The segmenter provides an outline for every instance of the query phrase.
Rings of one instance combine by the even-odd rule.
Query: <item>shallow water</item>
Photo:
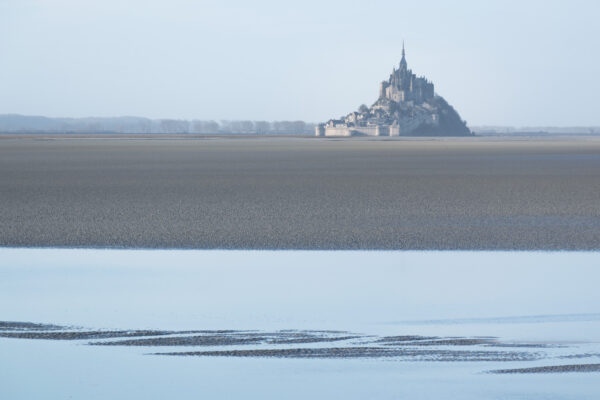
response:
[[[4,249],[0,250],[0,321],[25,321],[66,326],[71,330],[254,330],[262,334],[285,329],[346,331],[361,338],[333,343],[274,345],[270,343],[204,346],[88,346],[89,340],[41,340],[0,338],[0,398],[22,399],[105,398],[301,398],[545,399],[598,398],[600,373],[491,374],[487,371],[600,362],[600,252],[394,252],[103,250],[75,249]],[[423,361],[408,357],[340,358],[309,358],[169,356],[152,353],[192,352],[297,348],[360,347],[385,336],[412,335],[471,338],[490,335],[503,345],[530,344],[532,348],[441,345],[427,346],[427,351],[520,351],[541,356],[529,361]]]

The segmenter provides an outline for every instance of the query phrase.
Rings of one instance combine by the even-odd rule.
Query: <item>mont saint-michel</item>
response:
[[[467,136],[472,135],[466,124],[455,110],[440,96],[435,93],[434,84],[424,77],[417,77],[408,66],[406,59],[405,49],[403,44],[402,57],[398,69],[394,68],[389,78],[380,83],[378,100],[370,107],[363,105],[357,110],[340,119],[331,119],[325,124],[316,125],[316,136]]]

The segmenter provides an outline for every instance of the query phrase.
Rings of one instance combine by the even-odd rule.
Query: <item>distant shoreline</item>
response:
[[[118,137],[131,138],[170,138],[174,139],[195,138],[255,138],[253,137],[267,138],[271,137],[276,138],[283,138],[287,137],[291,138],[298,137],[306,138],[315,136],[310,134],[255,134],[233,133],[154,133],[134,133],[112,132],[82,132],[78,131],[70,132],[45,131],[9,132],[0,132],[0,138],[36,137],[45,136],[50,138],[55,137],[59,138],[62,137],[75,138],[79,137],[94,138],[114,138]]]
[[[0,135],[17,134],[80,135],[149,135],[202,136],[206,135],[231,136],[314,136],[317,123],[298,120],[280,121],[240,120],[156,119],[132,116],[106,117],[82,117],[78,118],[62,117],[50,117],[15,114],[0,114]],[[600,126],[527,126],[473,125],[468,128],[477,136],[500,136],[504,137],[521,136],[561,136],[566,135],[589,136],[600,136]]]
[[[313,134],[274,134],[222,133],[134,133],[112,132],[89,132],[75,131],[71,132],[49,131],[28,131],[20,132],[0,131],[0,139],[39,138],[75,139],[79,138],[98,139],[224,139],[292,139],[296,138],[322,140],[379,141],[460,140],[561,140],[569,139],[571,140],[600,138],[600,134],[560,133],[536,133],[528,132],[505,134],[475,134],[471,136],[400,136],[392,137],[386,136],[378,137],[356,136],[351,137],[339,136],[317,137]]]

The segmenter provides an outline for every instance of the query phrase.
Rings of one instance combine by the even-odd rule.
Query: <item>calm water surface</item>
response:
[[[176,357],[148,354],[163,351],[190,351],[191,348],[87,346],[88,341],[67,341],[0,338],[0,398],[88,399],[177,398],[305,398],[538,399],[594,399],[600,397],[600,373],[501,375],[485,373],[495,369],[600,362],[600,252],[391,252],[104,250],[78,249],[16,249],[0,248],[0,321],[26,321],[98,329],[122,329],[201,330],[224,329],[271,331],[286,329],[309,330],[341,330],[373,337],[389,335],[462,336],[494,336],[505,342],[549,344],[540,360],[521,362],[427,362],[396,359],[293,359],[214,357]],[[581,359],[563,358],[574,354],[589,354]]]

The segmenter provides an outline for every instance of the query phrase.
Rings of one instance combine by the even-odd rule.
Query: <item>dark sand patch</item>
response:
[[[89,343],[90,345],[111,346],[216,346],[239,345],[245,345],[258,344],[263,342],[265,338],[260,336],[256,337],[236,337],[222,335],[218,336],[184,336],[141,339],[125,340],[102,342],[95,342]]]
[[[595,358],[600,358],[600,353],[583,353],[581,354],[573,354],[560,356],[557,358],[564,359],[576,359]]]
[[[495,347],[521,348],[534,348],[538,349],[547,348],[564,348],[567,346],[558,344],[538,343],[511,343],[509,342],[505,343],[499,342],[495,342],[497,343],[492,343],[486,344],[486,346]]]
[[[551,348],[562,347],[562,346],[539,343],[518,343],[500,342],[496,337],[454,338],[426,337],[418,336],[398,336],[396,337],[386,337],[378,339],[374,342],[383,344],[387,346],[424,346],[478,346],[495,347],[512,348]]]
[[[46,324],[26,322],[18,322],[4,321],[0,321],[0,331],[19,331],[23,330],[28,331],[41,330],[45,331],[54,330],[60,330],[65,328],[60,326],[50,324]]]
[[[270,333],[268,332],[251,334],[243,333],[212,335],[176,336],[167,337],[125,340],[102,342],[92,342],[91,345],[114,346],[220,346],[243,345],[269,344],[274,345],[296,344],[307,343],[322,343],[335,342],[353,339],[362,337],[360,336],[324,336],[318,333],[306,333],[277,332]]]
[[[414,341],[406,343],[406,345],[419,346],[466,346],[483,345],[487,345],[496,343],[497,342],[493,339],[463,338],[451,338],[447,339],[427,340]]]
[[[278,338],[272,339],[267,342],[270,344],[290,344],[313,343],[320,343],[335,342],[356,339],[361,338],[361,336],[352,336],[330,337],[318,337],[304,336],[306,337],[286,338]]]
[[[172,332],[164,331],[52,331],[48,332],[0,332],[0,337],[10,338],[27,339],[61,340],[73,340],[96,339],[100,339],[126,337],[155,336],[172,334]]]
[[[0,321],[0,337],[22,339],[61,340],[93,340],[131,338],[127,340],[89,342],[90,345],[116,346],[211,346],[234,345],[273,344],[272,345],[329,342],[335,342],[365,337],[360,335],[351,335],[343,331],[333,331],[285,330],[274,332],[265,332],[229,330],[202,330],[180,331],[154,330],[75,330],[69,327],[23,322],[12,322]]]
[[[298,330],[262,331],[238,330],[200,330],[178,331],[156,330],[76,330],[72,328],[23,322],[0,322],[0,326],[13,327],[14,331],[0,331],[0,338],[60,340],[90,340],[89,345],[98,346],[189,346],[193,347],[218,346],[261,346],[270,348],[257,348],[210,351],[162,352],[152,353],[158,355],[188,356],[243,357],[304,358],[394,358],[413,361],[525,361],[538,360],[544,357],[544,353],[516,349],[520,347],[544,347],[546,344],[535,344],[504,343],[493,337],[448,337],[405,335],[378,337],[374,335],[354,334],[346,331]],[[448,348],[453,347],[476,346],[497,346],[515,349],[499,350],[474,349],[470,350]],[[299,347],[290,348],[290,345],[341,343],[338,347]],[[55,330],[39,331],[42,326],[52,326]]]
[[[544,373],[559,373],[582,372],[600,372],[600,364],[576,364],[574,365],[562,365],[548,366],[528,368],[510,369],[498,370],[490,371],[491,373],[500,374],[521,374]]]
[[[539,359],[539,355],[534,353],[516,352],[472,351],[438,350],[419,350],[399,348],[379,347],[333,347],[329,348],[307,348],[240,350],[220,351],[153,353],[157,355],[185,356],[222,357],[257,357],[280,358],[399,358],[407,358],[413,361],[529,361]]]
[[[405,335],[403,336],[389,336],[380,338],[376,340],[377,343],[388,344],[405,344],[406,342],[410,342],[440,339],[439,337],[431,337],[411,335]]]

